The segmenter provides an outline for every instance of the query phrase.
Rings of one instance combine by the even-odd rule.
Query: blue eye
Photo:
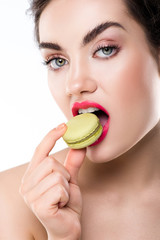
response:
[[[95,50],[95,55],[96,57],[105,58],[109,58],[114,55],[118,52],[119,48],[118,46],[106,46],[102,47],[100,45],[96,51]]]
[[[44,64],[50,67],[51,69],[56,70],[62,67],[68,63],[67,60],[66,60],[62,58],[59,57],[51,59],[47,61],[46,60]]]

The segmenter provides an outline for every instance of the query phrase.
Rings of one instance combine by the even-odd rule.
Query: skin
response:
[[[50,152],[56,142],[66,131],[66,126],[63,124],[49,132],[36,149],[30,164],[6,171],[0,175],[0,187],[3,194],[0,203],[3,218],[0,221],[0,233],[4,239],[14,239],[39,239],[59,240],[92,239],[109,239],[154,240],[159,238],[160,232],[160,196],[159,191],[160,165],[159,161],[160,125],[159,119],[160,115],[160,101],[159,97],[160,85],[160,78],[158,70],[158,65],[151,53],[147,39],[141,26],[130,17],[122,1],[102,0],[97,1],[91,0],[53,0],[44,10],[40,19],[40,43],[44,42],[55,43],[61,46],[61,50],[50,49],[41,44],[41,54],[45,61],[58,57],[66,60],[65,64],[59,70],[54,70],[54,61],[50,62],[48,73],[48,83],[53,97],[68,119],[72,117],[71,108],[75,101],[79,102],[87,100],[96,102],[103,106],[109,113],[111,119],[108,133],[105,139],[98,145],[80,150],[64,150],[51,157]],[[83,37],[98,25],[107,21],[113,21],[119,23],[122,27],[113,26],[106,29],[82,47]],[[110,44],[118,46],[119,50],[111,51],[108,56],[101,50],[95,53],[98,46],[103,47]],[[20,223],[22,230],[17,229]],[[10,182],[14,183],[10,189]],[[20,185],[20,195],[18,193]]]

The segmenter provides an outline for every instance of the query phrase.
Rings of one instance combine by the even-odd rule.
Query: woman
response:
[[[160,238],[160,182],[160,152],[159,148],[160,138],[160,77],[159,73],[160,21],[160,2],[155,0],[140,1],[124,0],[76,0],[32,0],[31,7],[35,20],[35,29],[37,40],[44,62],[48,69],[48,77],[49,87],[55,100],[66,116],[69,119],[81,109],[82,113],[92,106],[94,112],[95,108],[101,109],[100,120],[103,124],[103,140],[96,145],[79,150],[70,150],[66,149],[51,156],[50,153],[56,142],[66,132],[66,125],[62,124],[48,133],[37,148],[29,165],[25,165],[5,172],[1,174],[1,220],[0,229],[1,239],[47,239],[51,240],[104,239],[116,239],[154,240]],[[20,195],[17,193],[20,187]]]

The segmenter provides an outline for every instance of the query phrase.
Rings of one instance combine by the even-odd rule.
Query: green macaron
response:
[[[76,116],[69,120],[66,125],[67,125],[67,129],[64,135],[63,136],[64,141],[66,142],[69,147],[75,149],[79,149],[87,147],[92,144],[99,138],[102,133],[102,129],[103,129],[98,118],[95,114],[89,113],[85,113]]]

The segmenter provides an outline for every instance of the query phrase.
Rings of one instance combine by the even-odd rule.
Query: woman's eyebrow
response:
[[[59,51],[62,51],[63,49],[59,44],[50,42],[42,42],[40,43],[39,44],[39,49],[51,49]]]
[[[120,23],[111,21],[106,21],[108,22],[102,23],[100,24],[87,33],[84,37],[82,41],[82,42],[81,46],[83,47],[85,46],[92,41],[100,34],[107,29],[111,27],[115,27],[120,28],[124,30],[126,30]],[[41,42],[39,45],[39,49],[50,49],[59,51],[63,51],[63,49],[59,44],[50,42]]]
[[[92,41],[100,34],[107,29],[111,27],[115,27],[120,28],[124,30],[126,30],[120,23],[111,21],[107,21],[107,22],[100,24],[87,33],[84,37],[82,42],[82,46],[85,46],[86,45]]]

